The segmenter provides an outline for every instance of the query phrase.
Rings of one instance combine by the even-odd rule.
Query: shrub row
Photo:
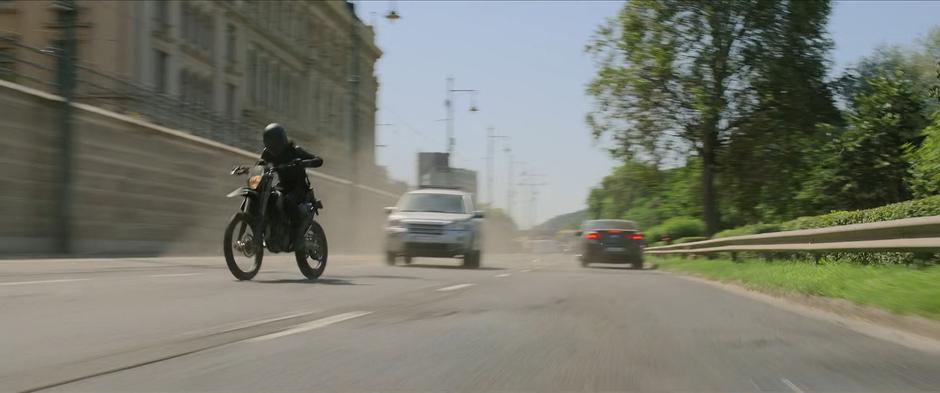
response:
[[[828,227],[832,226],[867,223],[917,217],[940,215],[940,195],[926,198],[887,205],[876,208],[852,211],[835,211],[825,215],[802,217],[778,224],[758,224],[739,227],[720,232],[714,237],[726,237],[782,231]],[[907,264],[929,260],[936,260],[937,255],[915,255],[911,253],[885,252],[883,253],[834,253],[823,255],[823,258],[865,264]]]
[[[645,235],[648,242],[657,242],[662,240],[663,236],[667,236],[673,240],[690,237],[702,237],[705,233],[705,228],[704,224],[700,219],[692,217],[683,217],[681,216],[668,219],[662,223],[646,230]]]

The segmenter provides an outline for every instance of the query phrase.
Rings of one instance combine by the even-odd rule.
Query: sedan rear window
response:
[[[624,230],[636,230],[637,228],[635,222],[624,220],[594,220],[590,221],[586,221],[583,225],[583,230],[617,229]]]

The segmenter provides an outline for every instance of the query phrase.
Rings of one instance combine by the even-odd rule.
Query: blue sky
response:
[[[510,136],[514,158],[525,163],[522,167],[545,174],[536,207],[537,221],[582,208],[587,194],[616,164],[591,137],[583,120],[592,105],[583,88],[595,72],[591,59],[582,49],[597,25],[623,7],[619,1],[359,1],[358,11],[361,18],[376,25],[378,45],[385,51],[376,68],[380,80],[377,136],[379,164],[387,166],[392,176],[413,183],[417,151],[443,151],[445,147],[444,100],[446,76],[455,76],[457,89],[480,89],[475,101],[481,112],[469,113],[470,95],[456,97],[456,154],[452,165],[479,170],[480,196],[486,202],[486,127],[494,126],[497,134]],[[829,25],[836,47],[832,54],[835,73],[884,44],[909,45],[931,27],[940,24],[940,1],[837,1]],[[497,207],[506,207],[508,159],[501,151],[496,158],[494,197]],[[529,197],[519,188],[513,214],[523,226],[529,225]],[[403,18],[391,24],[380,17],[394,6]]]

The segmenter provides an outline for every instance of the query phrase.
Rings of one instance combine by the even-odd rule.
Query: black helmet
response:
[[[265,127],[263,134],[263,142],[265,149],[275,155],[279,155],[288,147],[290,143],[285,130],[282,126],[276,123],[272,123]]]

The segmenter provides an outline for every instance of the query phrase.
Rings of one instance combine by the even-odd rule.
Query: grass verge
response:
[[[917,315],[940,321],[940,266],[915,269],[898,265],[873,265],[869,266],[836,262],[829,262],[822,265],[793,261],[769,262],[757,260],[748,260],[738,263],[728,260],[684,259],[676,257],[648,258],[665,270],[687,273],[720,281],[737,283],[752,289],[768,292],[809,295],[843,299],[859,304],[873,306],[901,314]]]

